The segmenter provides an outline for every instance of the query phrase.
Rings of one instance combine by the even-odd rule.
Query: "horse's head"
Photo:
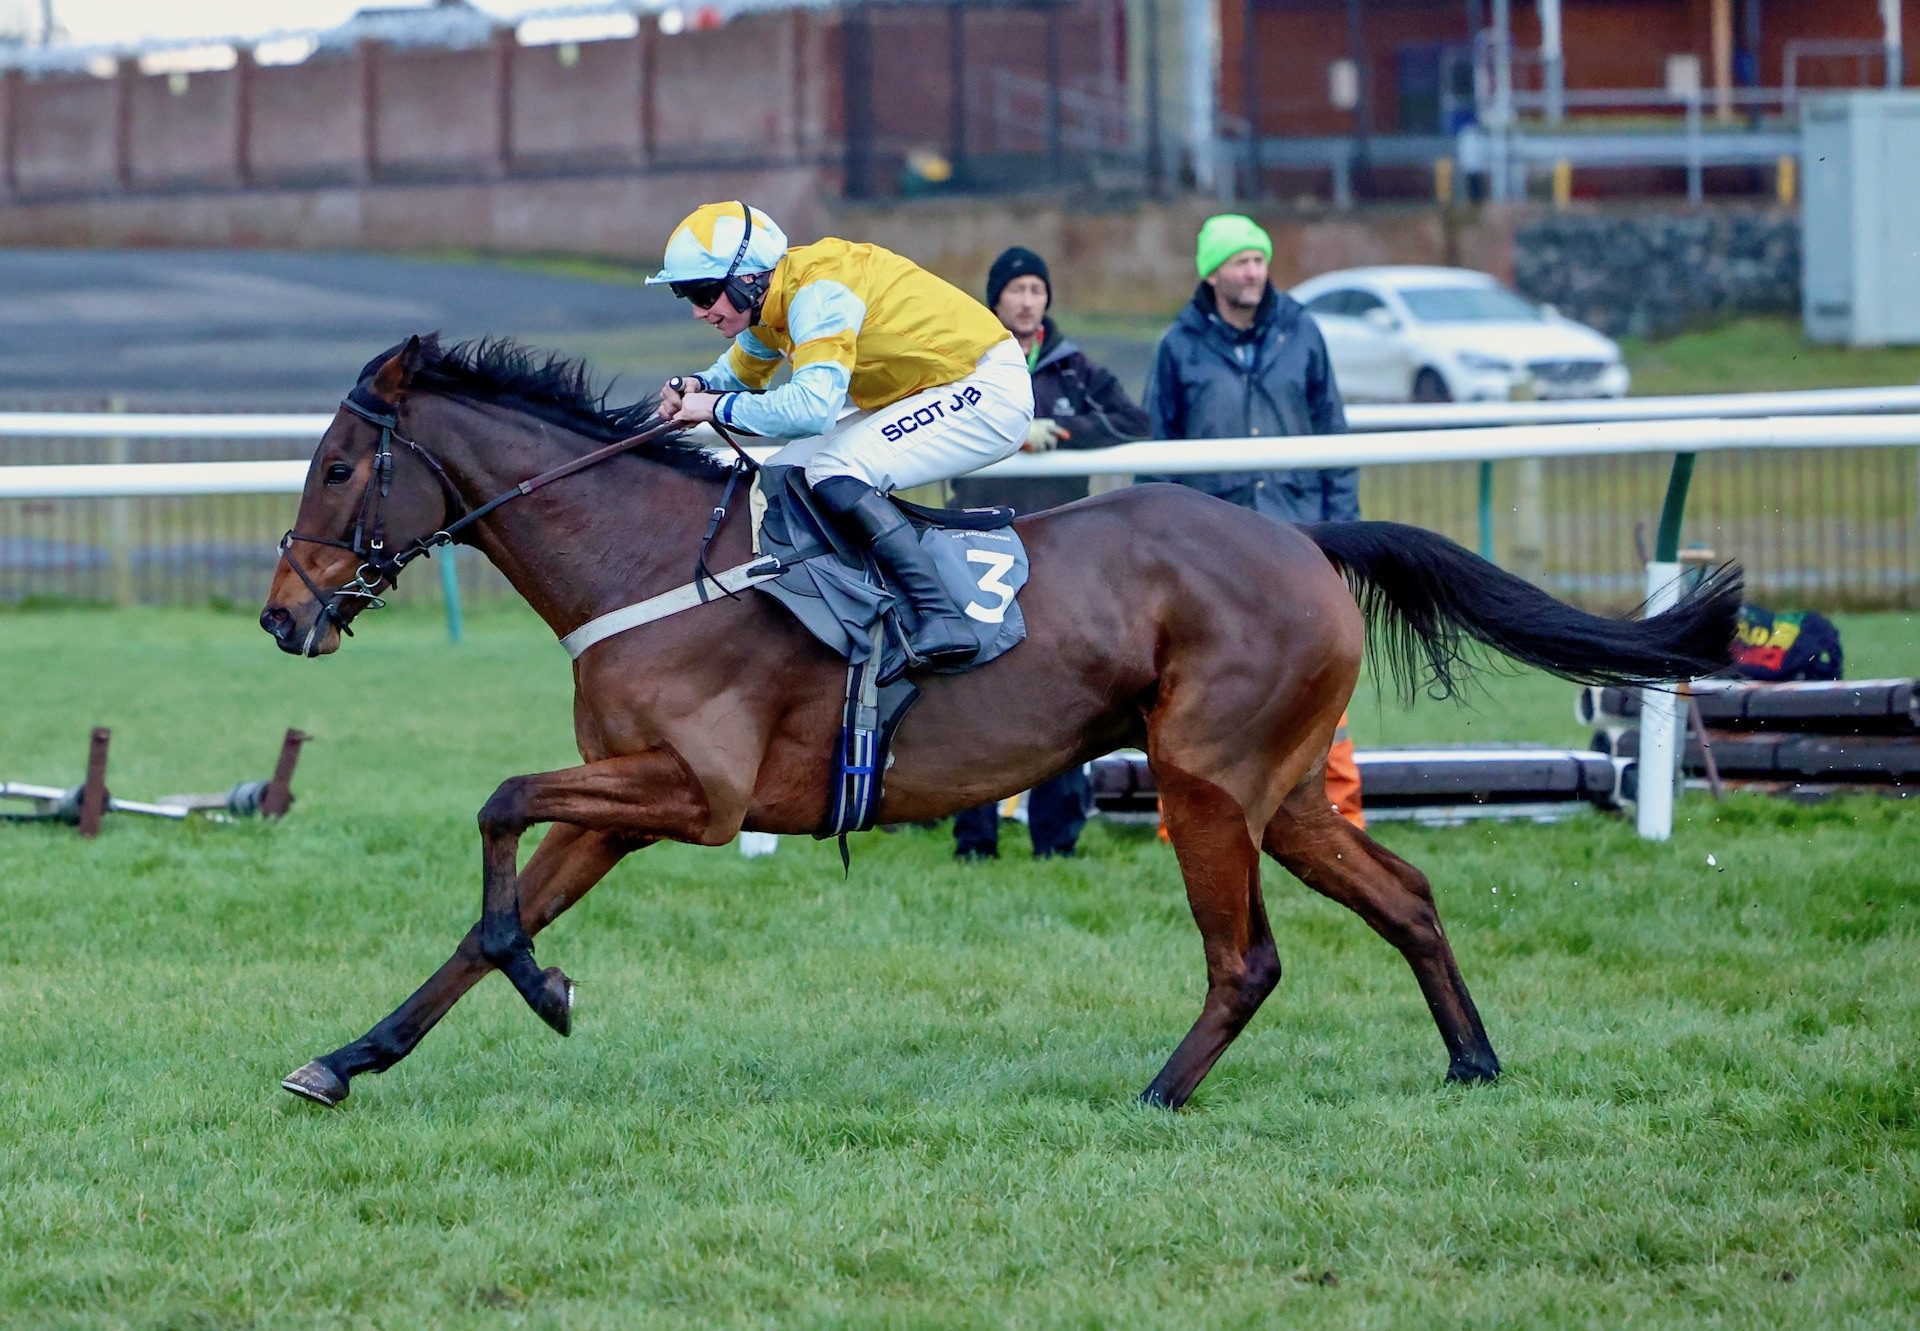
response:
[[[310,467],[293,529],[282,539],[281,556],[259,622],[285,652],[312,657],[334,652],[355,616],[366,606],[382,604],[377,593],[393,584],[402,565],[455,517],[451,484],[437,462],[409,438],[405,425],[408,390],[424,356],[418,336],[369,363],[322,437]]]

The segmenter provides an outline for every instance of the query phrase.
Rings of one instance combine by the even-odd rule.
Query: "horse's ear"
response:
[[[386,361],[375,374],[371,386],[373,392],[387,402],[397,404],[404,396],[422,361],[421,340],[418,335],[412,335],[404,346]]]

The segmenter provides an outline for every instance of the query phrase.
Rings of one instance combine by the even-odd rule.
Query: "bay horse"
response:
[[[1405,956],[1429,1005],[1448,1055],[1448,1081],[1492,1081],[1501,1067],[1456,963],[1425,875],[1334,814],[1322,785],[1325,754],[1354,687],[1371,620],[1374,651],[1409,700],[1417,688],[1450,695],[1473,664],[1474,643],[1577,682],[1649,683],[1704,675],[1726,666],[1741,580],[1729,566],[1652,619],[1609,619],[1576,610],[1431,531],[1368,520],[1292,527],[1175,484],[1126,488],[1018,520],[1031,562],[1024,644],[970,674],[920,676],[923,695],[898,731],[879,816],[886,824],[932,819],[1025,789],[1117,747],[1145,749],[1204,952],[1207,986],[1201,1014],[1141,1097],[1153,1106],[1181,1107],[1280,980],[1281,966],[1259,885],[1262,850],[1314,890],[1350,908]],[[286,652],[315,658],[336,650],[353,617],[398,574],[393,552],[457,533],[491,560],[559,637],[610,610],[687,583],[730,465],[670,431],[551,486],[523,486],[647,425],[654,403],[607,411],[581,366],[496,340],[450,348],[417,337],[372,362],[321,438],[260,622]],[[396,1010],[355,1041],[298,1068],[282,1085],[323,1105],[344,1100],[352,1077],[393,1067],[487,971],[499,969],[553,1030],[571,1031],[573,982],[535,962],[531,940],[630,853],[661,840],[720,846],[743,830],[810,835],[827,814],[830,757],[842,719],[845,665],[770,598],[748,591],[615,635],[574,661],[575,768],[507,778],[478,812],[483,859],[482,912],[447,962]],[[715,567],[750,557],[748,522],[738,517],[717,533]],[[519,842],[536,823],[553,825],[522,867]]]

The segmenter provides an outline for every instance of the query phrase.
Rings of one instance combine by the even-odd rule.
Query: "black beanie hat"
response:
[[[990,268],[986,292],[988,309],[995,308],[1006,286],[1017,277],[1029,275],[1037,276],[1047,288],[1048,302],[1050,306],[1052,294],[1050,276],[1047,264],[1039,255],[1025,248],[1016,246],[1008,249],[996,259]]]

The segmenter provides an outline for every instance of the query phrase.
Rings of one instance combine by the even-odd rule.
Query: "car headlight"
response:
[[[1513,371],[1514,366],[1510,361],[1497,357],[1469,351],[1459,352],[1457,358],[1462,367],[1473,372],[1509,374]]]

